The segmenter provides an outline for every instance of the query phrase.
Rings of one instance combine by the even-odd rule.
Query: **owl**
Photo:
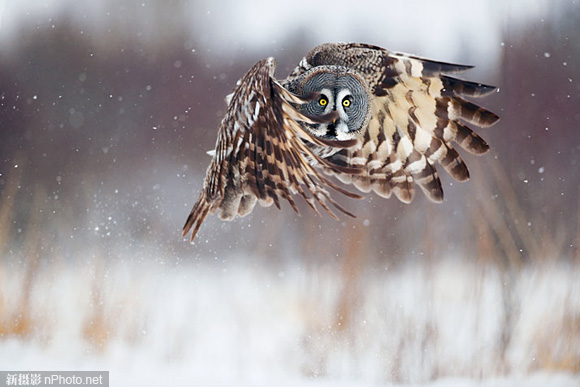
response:
[[[413,199],[416,185],[434,202],[443,202],[443,191],[436,167],[437,163],[458,182],[469,179],[468,169],[456,150],[454,144],[473,154],[480,155],[489,150],[488,144],[468,126],[488,127],[499,121],[497,115],[468,101],[463,97],[480,97],[491,93],[497,88],[448,76],[473,67],[428,60],[361,43],[328,43],[316,47],[305,56],[285,80],[277,80],[274,76],[276,61],[271,57],[258,62],[239,80],[232,93],[226,97],[227,111],[219,127],[216,143],[200,195],[189,215],[183,229],[184,238],[190,233],[193,240],[207,215],[219,212],[220,219],[229,220],[249,214],[256,205],[281,207],[281,201],[285,199],[298,214],[295,198],[301,196],[317,214],[319,206],[336,218],[332,208],[354,217],[330,195],[333,191],[351,198],[363,198],[360,194],[346,189],[344,185],[352,185],[361,193],[373,192],[388,199],[393,193],[402,202],[409,203]]]

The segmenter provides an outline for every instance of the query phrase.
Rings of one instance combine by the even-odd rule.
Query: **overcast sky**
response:
[[[162,4],[164,0],[0,0],[0,43],[17,44],[19,27],[58,23],[63,13],[72,17],[81,28],[96,33],[117,23],[132,33],[134,26],[145,37],[163,28],[170,28],[175,18],[184,16],[190,27],[188,33],[195,34],[196,41],[218,52],[224,49],[264,50],[273,51],[280,48],[280,44],[296,36],[316,44],[328,41],[362,41],[376,44],[395,51],[409,52],[441,60],[465,60],[473,57],[495,59],[501,51],[502,37],[501,32],[510,26],[528,22],[540,22],[546,12],[552,12],[559,4],[575,3],[579,0],[517,0],[457,1],[453,0],[433,1],[429,0],[383,1],[334,1],[298,0],[291,2],[276,2],[255,0],[241,1],[173,1]],[[163,19],[158,18],[161,11],[168,15]]]

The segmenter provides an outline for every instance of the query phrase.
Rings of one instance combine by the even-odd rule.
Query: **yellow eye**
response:
[[[318,102],[320,106],[326,106],[328,102],[328,101],[325,97],[321,97]]]
[[[344,107],[349,107],[351,104],[351,100],[349,98],[345,98],[342,103]]]

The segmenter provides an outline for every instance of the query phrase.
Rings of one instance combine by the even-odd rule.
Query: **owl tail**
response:
[[[182,237],[185,237],[190,231],[193,228],[190,241],[193,242],[194,239],[201,226],[207,215],[210,209],[210,203],[208,202],[206,194],[204,189],[200,195],[197,201],[191,211],[187,219],[183,229]]]

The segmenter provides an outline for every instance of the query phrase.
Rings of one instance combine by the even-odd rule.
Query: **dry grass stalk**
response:
[[[483,214],[483,221],[487,224],[489,229],[493,231],[496,239],[501,247],[501,250],[496,247],[495,251],[489,251],[498,258],[498,262],[502,266],[504,270],[509,268],[516,269],[520,269],[522,265],[521,256],[515,240],[500,210],[496,201],[492,200],[480,200],[479,207],[479,220]],[[500,259],[503,255],[507,260],[507,262]]]
[[[12,214],[14,207],[17,190],[20,185],[22,178],[22,172],[24,168],[25,161],[25,157],[22,152],[18,152],[15,157],[12,165],[17,166],[11,169],[7,177],[5,188],[0,199],[0,260],[3,253],[2,249],[7,246],[8,236],[11,229]]]
[[[340,295],[337,311],[335,325],[339,331],[347,331],[352,324],[353,315],[356,314],[356,305],[360,303],[361,294],[360,289],[360,284],[365,264],[368,260],[368,254],[364,247],[366,245],[367,235],[364,229],[359,225],[350,232],[345,247],[346,254],[343,260],[342,269],[342,279],[343,289]]]
[[[498,264],[497,259],[499,258],[494,236],[488,221],[482,221],[482,217],[480,215],[484,210],[483,206],[479,201],[476,204],[469,207],[470,213],[470,217],[475,228],[477,237],[477,258],[481,263],[486,264],[490,263],[494,265]]]
[[[553,326],[553,329],[544,329],[537,334],[536,345],[537,345],[536,356],[536,369],[557,371],[560,372],[564,371],[574,373],[580,373],[580,315],[568,313],[563,315],[557,326]]]
[[[578,194],[579,192],[578,198],[579,196],[578,203],[578,211],[577,218],[576,231],[575,252],[575,262],[576,264],[580,264],[580,187],[579,185]]]
[[[39,264],[42,253],[41,232],[44,215],[40,210],[46,198],[46,194],[44,190],[40,189],[35,192],[32,207],[29,212],[28,216],[29,220],[25,229],[22,247],[20,248],[22,256],[22,264],[26,266],[26,273],[19,293],[13,296],[19,298],[17,309],[11,312],[0,308],[0,334],[7,336],[28,337],[33,329],[34,323],[30,305],[30,300],[32,291],[39,268]],[[22,172],[19,172],[15,178],[18,182],[20,181]],[[10,180],[9,184],[16,187],[20,184]],[[8,200],[12,205],[15,201],[15,196]]]
[[[492,159],[490,163],[494,178],[501,192],[503,200],[512,219],[520,219],[523,221],[514,221],[513,223],[518,233],[518,235],[530,253],[529,255],[534,258],[541,257],[540,247],[538,245],[536,237],[527,225],[527,216],[519,204],[519,200],[515,192],[513,185],[508,177],[504,167],[500,163],[498,160]]]
[[[102,258],[95,259],[95,272],[91,295],[92,295],[90,311],[85,319],[84,318],[82,333],[84,339],[91,344],[93,348],[99,352],[104,352],[113,335],[113,326],[108,321],[115,320],[109,312],[105,310],[104,294],[103,289],[103,281],[105,270],[103,266],[106,261]]]

